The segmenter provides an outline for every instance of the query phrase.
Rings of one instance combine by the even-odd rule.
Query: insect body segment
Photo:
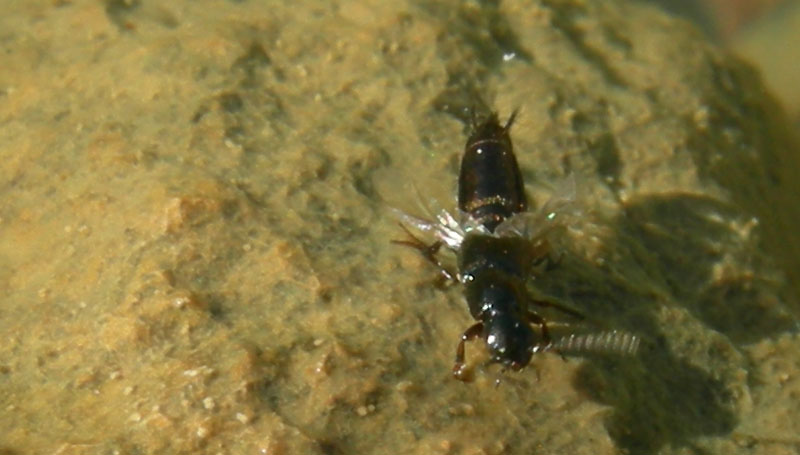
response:
[[[504,126],[500,126],[496,114],[492,114],[482,125],[473,125],[474,130],[467,142],[461,164],[458,197],[459,209],[487,228],[490,233],[501,223],[515,213],[526,211],[527,205],[522,177],[514,154],[509,132],[516,115],[515,111]]]
[[[492,360],[517,371],[529,363],[532,352],[530,348],[538,339],[531,327],[531,323],[541,324],[544,337],[549,339],[543,319],[530,312],[525,281],[531,270],[535,251],[527,240],[515,237],[501,238],[479,234],[470,234],[465,237],[458,255],[458,266],[465,289],[465,295],[472,317],[482,323],[483,331]],[[463,356],[457,356],[454,370],[458,375],[463,365]]]

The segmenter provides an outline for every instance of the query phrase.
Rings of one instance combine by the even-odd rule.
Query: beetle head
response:
[[[485,337],[491,358],[491,362],[500,364],[515,371],[519,371],[529,363],[533,353],[533,347],[536,341],[534,333],[528,322],[514,315],[501,313],[496,315],[485,322]]]

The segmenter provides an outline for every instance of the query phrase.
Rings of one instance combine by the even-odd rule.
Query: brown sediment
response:
[[[796,448],[795,359],[800,344],[794,336],[798,263],[796,159],[780,113],[763,93],[756,74],[703,41],[699,33],[649,7],[600,0],[580,2],[300,2],[69,2],[5,2],[0,15],[0,189],[0,453],[489,453],[671,453],[682,449],[719,453],[751,453],[751,447]],[[567,234],[562,264],[535,284],[538,291],[565,300],[605,328],[632,331],[644,339],[637,358],[569,360],[543,353],[522,373],[506,374],[495,388],[496,370],[475,367],[475,381],[467,386],[449,378],[457,338],[470,321],[457,286],[441,292],[429,284],[438,272],[388,240],[402,236],[386,207],[415,208],[411,184],[451,208],[464,135],[458,107],[470,104],[508,112],[520,107],[513,143],[533,200],[540,204],[550,194],[546,185],[572,172],[578,180],[587,218]]]

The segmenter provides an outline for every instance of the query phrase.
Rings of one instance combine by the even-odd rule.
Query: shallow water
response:
[[[795,448],[797,371],[794,302],[778,252],[768,253],[759,237],[794,216],[788,197],[768,199],[786,209],[768,218],[746,204],[756,197],[727,186],[735,178],[762,198],[789,191],[763,181],[776,164],[765,159],[789,149],[779,129],[761,129],[730,113],[739,95],[719,96],[711,76],[723,71],[760,107],[759,88],[748,88],[746,72],[680,25],[650,9],[596,2],[566,7],[548,2],[513,4],[347,2],[327,3],[188,2],[164,6],[143,2],[74,2],[4,2],[0,23],[6,62],[0,70],[0,148],[3,196],[0,215],[0,453],[387,453],[637,453],[774,453]],[[436,271],[417,255],[388,242],[403,235],[387,208],[417,211],[414,190],[451,205],[464,126],[452,113],[470,102],[522,113],[512,133],[532,199],[541,204],[564,175],[577,175],[587,216],[563,237],[564,261],[532,288],[588,313],[599,326],[640,332],[646,341],[638,358],[540,356],[522,373],[504,375],[499,388],[479,342],[467,346],[476,381],[465,385],[449,377],[457,338],[471,322],[458,287],[435,288]],[[657,48],[670,58],[689,47],[683,66],[645,60]],[[735,140],[754,135],[745,148]],[[517,47],[519,58],[501,59]],[[755,125],[780,121],[768,116]]]

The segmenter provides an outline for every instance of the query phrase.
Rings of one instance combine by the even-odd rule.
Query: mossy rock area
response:
[[[796,335],[800,273],[798,152],[783,117],[751,69],[712,46],[690,26],[646,5],[612,0],[262,2],[252,1],[9,1],[0,6],[0,389],[0,454],[531,454],[790,454],[800,446],[800,336]],[[563,260],[531,284],[531,290],[582,311],[596,327],[634,332],[644,340],[636,357],[536,355],[530,367],[517,374],[482,365],[486,355],[479,341],[467,345],[475,381],[464,384],[449,376],[458,337],[471,322],[459,286],[435,287],[436,270],[412,251],[389,243],[404,236],[389,208],[417,212],[417,192],[452,210],[459,159],[471,110],[506,115],[520,108],[511,134],[533,206],[543,204],[555,183],[572,174],[584,215],[557,240]]]

